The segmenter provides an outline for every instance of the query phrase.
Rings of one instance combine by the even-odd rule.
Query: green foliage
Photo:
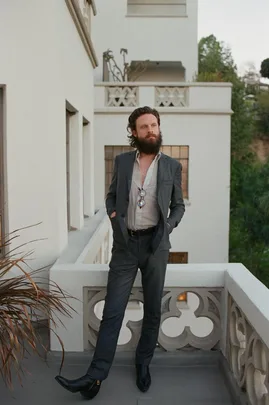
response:
[[[261,64],[261,67],[260,72],[261,76],[265,78],[269,78],[269,58],[268,58],[264,60],[263,60]]]
[[[253,122],[252,116],[249,113],[249,106],[244,102],[245,92],[245,83],[238,77],[236,67],[232,58],[230,49],[216,39],[215,35],[211,35],[201,39],[199,43],[199,72],[196,81],[227,82],[232,82],[232,109],[233,111],[231,127],[231,143],[232,155],[233,157],[242,158],[249,157],[248,145],[250,144],[253,134],[252,130]]]
[[[230,234],[230,262],[241,261],[245,266],[251,270],[253,274],[269,287],[269,212],[269,192],[267,191],[269,187],[269,164],[263,165],[255,165],[241,164],[241,168],[237,161],[236,169],[236,173],[232,173],[237,183],[233,185],[233,195],[231,195],[231,211]]]
[[[224,80],[221,74],[217,72],[213,73],[214,72],[199,72],[196,78],[196,81],[201,82],[224,82]]]
[[[256,70],[255,65],[252,63],[248,63],[248,66],[242,78],[243,82],[244,80],[246,94],[251,95],[255,95],[259,93],[260,89],[260,75]]]
[[[256,107],[257,117],[257,129],[261,137],[264,137],[269,139],[269,92],[263,91],[257,95]]]
[[[253,136],[253,127],[254,123],[253,116],[250,112],[248,104],[244,100],[245,94],[245,90],[244,83],[236,76],[233,81],[232,96],[232,107],[233,113],[231,121],[231,143],[232,163],[236,159],[251,161],[251,154],[249,148],[250,143],[252,142]]]
[[[219,77],[225,79],[222,81],[226,81],[227,77],[235,75],[235,66],[232,57],[230,49],[222,43],[218,41],[214,35],[210,35],[210,36],[202,38],[199,42],[198,48],[199,52],[199,74],[208,73],[216,73]]]
[[[269,214],[269,165],[258,165],[250,147],[255,135],[257,122],[255,112],[249,102],[246,102],[246,86],[244,81],[240,79],[229,48],[217,40],[214,34],[200,40],[199,47],[199,72],[196,81],[232,82],[232,106],[233,114],[231,120],[231,161],[230,220],[230,262],[242,262],[258,278],[269,287]]]
[[[269,165],[268,163],[264,165],[260,164],[245,166],[242,171],[240,185],[237,190],[236,194],[239,201],[235,206],[233,214],[235,214],[238,218],[243,219],[245,225],[249,233],[249,240],[252,244],[257,243],[264,243],[269,247],[269,217],[268,213],[269,209],[268,200],[269,178]]]

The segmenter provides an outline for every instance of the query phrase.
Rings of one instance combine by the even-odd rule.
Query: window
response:
[[[127,0],[127,15],[131,16],[148,17],[177,17],[186,16],[186,0],[168,0],[170,1],[164,0]]]
[[[169,255],[168,263],[175,264],[187,264],[188,262],[188,252],[170,252]]]
[[[115,157],[120,154],[126,152],[133,150],[134,149],[128,146],[105,146],[105,196],[107,193],[112,180],[113,169],[114,161]]]
[[[162,146],[161,151],[169,156],[173,157],[181,163],[182,167],[182,184],[183,196],[186,200],[188,197],[188,174],[189,152],[189,146]],[[113,169],[113,165],[115,157],[120,154],[126,152],[133,150],[130,146],[105,146],[105,195],[107,194],[112,178]]]

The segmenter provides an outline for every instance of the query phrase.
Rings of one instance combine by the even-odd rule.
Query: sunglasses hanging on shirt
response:
[[[137,203],[138,207],[141,209],[146,203],[144,197],[146,196],[146,192],[143,188],[139,188],[138,186],[139,194],[139,199]]]

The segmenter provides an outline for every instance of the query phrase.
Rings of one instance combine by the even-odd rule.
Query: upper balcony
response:
[[[93,36],[99,60],[101,60],[103,53],[109,48],[115,56],[117,61],[121,60],[120,49],[124,48],[128,49],[129,61],[143,61],[148,60],[152,62],[181,62],[186,71],[186,80],[191,81],[198,70],[197,34],[198,26],[198,0],[118,0],[116,1],[106,0],[98,2],[98,15],[94,18],[93,27]],[[95,76],[95,81],[102,81],[102,66],[96,69]],[[108,34],[104,36],[104,27]],[[172,45],[176,40],[176,46]]]
[[[196,82],[190,83],[182,82],[155,82],[135,82],[131,83],[127,82],[122,83],[114,82],[104,82],[95,84],[95,113],[127,113],[139,106],[148,105],[153,106],[163,112],[171,114],[176,113],[193,114],[195,113],[204,114],[208,113],[213,114],[231,114],[231,84],[227,83],[200,83]]]

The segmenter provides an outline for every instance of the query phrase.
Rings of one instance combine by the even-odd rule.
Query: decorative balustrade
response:
[[[138,105],[138,87],[130,86],[114,86],[112,87],[108,87],[106,88],[107,96],[107,101],[106,105],[110,107],[134,107]]]
[[[168,87],[164,86],[158,87],[160,86],[156,86],[155,89],[155,106],[158,107],[186,107],[187,105],[187,88],[183,87],[174,87],[170,86]]]
[[[232,371],[240,388],[247,393],[248,399],[251,405],[269,405],[269,349],[252,326],[243,312],[239,307],[233,298],[229,294],[228,309],[228,360]],[[268,331],[269,334],[269,326]]]
[[[153,106],[169,113],[191,113],[228,114],[232,113],[230,108],[231,102],[231,85],[228,83],[184,83],[136,82],[106,82],[95,84],[95,113],[97,114],[110,112],[115,113],[120,112],[121,108],[133,110],[133,107],[148,105]]]
[[[198,349],[209,350],[218,347],[221,336],[220,305],[223,290],[219,288],[189,288],[187,289],[176,287],[174,288],[165,288],[162,304],[161,326],[157,345],[166,351],[175,351],[190,346]],[[106,293],[106,288],[90,288],[85,288],[84,295],[85,310],[84,317],[84,329],[87,334],[86,349],[91,349],[95,347]],[[120,335],[118,349],[125,350],[135,350],[137,344],[140,336],[143,314],[142,304],[141,306],[126,312]],[[143,294],[141,288],[133,288],[130,299],[132,301],[143,303]],[[179,294],[188,291],[188,309],[181,309],[178,300]]]
[[[188,350],[217,350],[221,352],[220,358],[224,367],[229,363],[228,377],[231,371],[240,391],[235,394],[242,397],[245,402],[254,405],[269,405],[269,290],[261,283],[242,264],[226,263],[224,264],[208,264],[168,265],[162,304],[160,332],[158,338],[159,350],[167,351]],[[72,319],[62,317],[63,324],[56,331],[64,343],[66,352],[82,352],[93,349],[95,346],[103,310],[109,266],[85,264],[87,260],[81,260],[74,269],[70,266],[62,265],[52,268],[50,278],[77,299],[70,302],[76,312]],[[118,350],[130,351],[135,349],[139,338],[143,315],[143,297],[140,273],[135,281],[125,315],[118,342]],[[51,351],[62,349],[52,331],[51,336]],[[187,303],[181,303],[178,298],[183,292],[187,292]],[[99,231],[105,236],[105,232],[105,222]],[[103,247],[108,243],[102,237]],[[92,246],[96,246],[97,240]]]

